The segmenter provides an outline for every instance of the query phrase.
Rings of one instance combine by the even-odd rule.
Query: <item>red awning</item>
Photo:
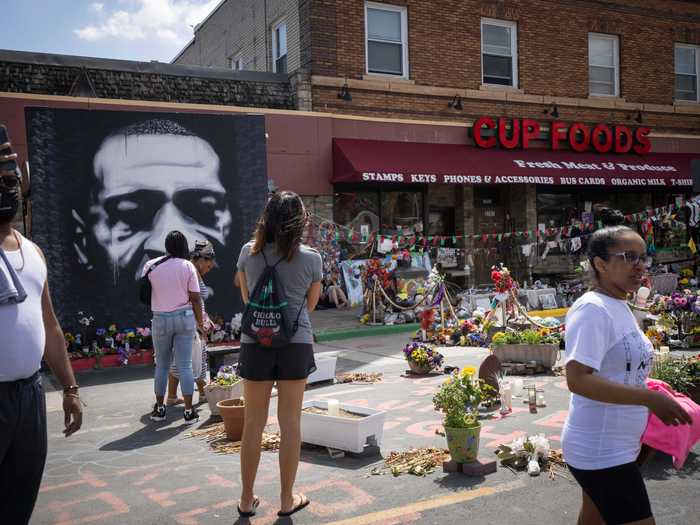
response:
[[[493,184],[532,184],[653,188],[676,187],[685,192],[692,184],[690,165],[692,158],[700,159],[700,154],[654,153],[643,156],[587,153],[579,153],[568,151],[483,149],[466,145],[385,141],[353,139],[333,139],[334,169],[332,183],[383,182],[400,183]]]

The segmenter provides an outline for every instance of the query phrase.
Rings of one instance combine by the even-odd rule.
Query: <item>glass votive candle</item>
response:
[[[328,415],[331,416],[338,417],[339,415],[339,400],[335,399],[329,399],[327,403],[328,409]]]
[[[536,406],[539,407],[545,407],[546,405],[544,394],[544,390],[539,388],[536,392]]]
[[[522,378],[515,378],[513,383],[512,386],[512,395],[515,396],[521,396],[523,392],[523,388],[524,384]]]

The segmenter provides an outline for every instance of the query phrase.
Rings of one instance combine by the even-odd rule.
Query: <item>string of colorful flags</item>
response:
[[[485,242],[490,240],[499,241],[511,238],[545,242],[545,238],[570,238],[584,236],[593,232],[603,226],[601,221],[589,222],[580,221],[569,225],[556,227],[549,227],[508,232],[456,235],[425,235],[414,232],[403,234],[384,235],[373,232],[365,236],[353,229],[314,215],[321,222],[317,225],[319,234],[329,240],[355,242],[368,242],[375,239],[380,243],[390,241],[398,244],[401,249],[407,246],[443,246],[450,241],[454,245],[461,239],[479,240]],[[624,215],[625,221],[631,223],[652,219],[659,216],[668,215],[680,209],[685,203],[679,205],[674,203],[664,206],[635,213]]]

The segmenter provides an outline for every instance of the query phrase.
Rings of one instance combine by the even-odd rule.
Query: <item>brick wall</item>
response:
[[[228,105],[293,109],[295,102],[287,75],[245,72],[235,73],[229,70],[179,66],[167,64],[81,58],[68,56],[2,51],[0,55],[0,92],[9,92],[56,95],[69,95],[74,87],[74,94],[102,98]]]
[[[242,57],[245,70],[258,71],[273,71],[271,31],[273,26],[282,21],[287,25],[287,60],[288,72],[293,72],[300,67],[301,60],[300,55],[300,12],[298,0],[269,0],[262,2],[255,0],[228,0],[212,13],[209,18],[196,29],[193,41],[173,60],[174,64],[198,65],[208,67],[231,67],[233,61],[238,57]]]
[[[546,100],[539,107],[526,108],[532,101],[526,96],[572,98],[561,118],[567,120],[618,122],[627,120],[633,110],[644,109],[645,124],[660,128],[697,133],[700,128],[698,104],[674,112],[674,42],[700,44],[700,3],[676,0],[521,0],[436,0],[429,2],[418,0],[386,0],[387,4],[407,6],[408,19],[409,81],[394,81],[385,89],[376,86],[364,91],[362,84],[351,84],[352,103],[337,100],[338,87],[319,85],[314,89],[314,108],[318,110],[388,117],[406,117],[453,120],[479,114],[542,116]],[[386,77],[367,76],[365,66],[364,1],[323,0],[314,3],[312,10],[312,75],[362,80],[375,79],[386,83]],[[518,90],[484,90],[481,84],[480,27],[481,16],[517,22],[518,50]],[[620,99],[589,98],[588,91],[588,32],[618,34],[620,41]],[[473,91],[462,112],[447,108],[450,88]],[[424,88],[449,88],[437,94]],[[664,107],[642,107],[642,103]]]

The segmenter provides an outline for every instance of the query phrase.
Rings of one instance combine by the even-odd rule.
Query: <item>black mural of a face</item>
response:
[[[89,232],[109,259],[110,266],[115,269],[114,279],[131,276],[137,279],[146,260],[163,254],[165,239],[169,231],[178,230],[184,233],[191,246],[197,238],[210,240],[219,250],[224,247],[230,232],[232,220],[225,189],[219,178],[220,162],[218,156],[209,143],[196,136],[183,134],[143,134],[137,131],[117,133],[106,139],[94,157],[93,172],[99,182],[86,218],[77,228]],[[76,252],[79,258],[89,259],[77,243]],[[168,123],[167,128],[176,129],[174,123]],[[81,215],[75,210],[76,219]]]
[[[33,233],[39,245],[49,245],[52,237],[61,236],[59,246],[51,247],[63,264],[58,286],[51,282],[57,308],[69,322],[73,311],[84,311],[104,322],[146,324],[149,312],[138,304],[136,281],[146,260],[163,254],[166,234],[175,229],[185,233],[191,248],[196,240],[208,240],[214,245],[220,267],[207,274],[206,281],[215,293],[206,306],[210,314],[222,314],[226,320],[243,308],[232,284],[234,266],[241,245],[248,237],[266,197],[266,162],[263,116],[228,116],[73,110],[29,110],[30,158],[34,176],[34,202]],[[80,132],[64,136],[64,132],[77,122]],[[67,220],[55,221],[59,213]],[[47,138],[44,128],[53,129]]]

